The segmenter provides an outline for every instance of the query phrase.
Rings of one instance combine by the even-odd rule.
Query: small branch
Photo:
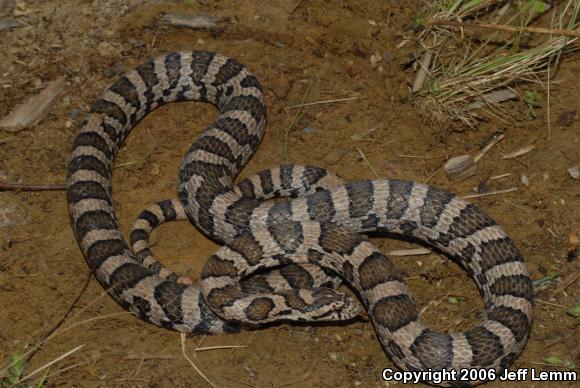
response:
[[[397,156],[405,158],[425,159],[432,159],[444,157],[448,157],[450,155],[448,154],[434,155],[432,156],[418,155],[400,154]]]
[[[364,162],[370,169],[374,175],[377,179],[381,179],[380,178],[376,171],[363,152],[360,148],[357,148],[357,150],[360,156]]]
[[[523,27],[523,28],[507,25],[480,23],[470,23],[433,19],[427,19],[424,25],[443,25],[460,27],[465,28],[498,30],[514,32],[524,32],[554,35],[558,35],[574,37],[580,37],[580,29],[575,30],[557,29],[534,27]]]
[[[296,105],[286,107],[285,109],[298,108],[315,105],[325,104],[332,103],[347,101],[359,99],[360,97],[356,96],[358,97],[352,97],[337,99],[318,101],[306,103],[303,103]]]
[[[568,307],[560,304],[553,303],[538,299],[534,299],[534,301],[539,303],[551,306],[560,308],[565,309]]]
[[[482,197],[495,195],[504,194],[517,191],[518,190],[515,186],[511,188],[503,190],[498,190],[484,193],[469,195],[462,196],[461,198],[466,199],[477,198]]]
[[[199,368],[187,354],[186,351],[185,340],[186,336],[185,333],[180,333],[182,354],[183,356],[199,375],[213,388],[217,388],[217,386],[211,381],[208,378]]]
[[[8,183],[0,182],[0,191],[62,191],[66,190],[66,185],[64,184],[38,185],[32,185],[12,183]]]
[[[504,138],[504,134],[500,134],[498,135],[493,137],[486,145],[473,159],[476,164],[495,144],[496,144]]]
[[[31,353],[26,356],[26,362],[29,363],[32,358],[40,349],[47,339],[51,337],[55,331],[59,329],[65,321],[82,296],[86,290],[89,284],[91,277],[91,272],[87,271],[87,276],[81,288],[76,296],[71,302],[65,312],[57,323],[43,335],[43,338],[39,342],[37,347],[33,349]]]

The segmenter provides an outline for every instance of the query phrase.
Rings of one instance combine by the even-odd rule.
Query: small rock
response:
[[[244,366],[243,369],[247,372],[250,377],[255,377],[257,373],[253,368],[246,366]]]
[[[338,357],[339,356],[335,353],[328,353],[329,358],[333,361],[337,361]]]
[[[15,19],[0,19],[0,31],[14,28],[23,27],[25,24],[19,20]]]
[[[390,52],[385,50],[382,54],[383,59],[385,62],[389,62],[393,61],[394,57]]]
[[[580,178],[580,166],[578,165],[572,167],[567,170],[569,174],[572,178],[577,180],[578,179]]]
[[[371,67],[373,68],[373,69],[377,67],[377,65],[381,60],[382,59],[380,54],[379,53],[375,53],[370,56]]]
[[[525,186],[529,186],[530,183],[529,178],[527,175],[523,174],[522,174],[520,178],[521,183],[525,185]]]
[[[304,132],[308,134],[311,134],[317,131],[316,130],[314,127],[307,127],[303,129],[303,133]]]
[[[360,329],[355,329],[353,330],[353,334],[354,334],[358,336],[362,336],[364,333],[364,331]]]
[[[451,158],[444,164],[444,169],[446,173],[449,178],[455,181],[460,181],[468,178],[476,174],[477,167],[472,157],[468,155],[463,155],[456,157]]]
[[[571,126],[574,121],[577,118],[575,109],[570,111],[567,111],[560,114],[558,118],[558,121],[559,125],[566,126]]]
[[[82,112],[80,109],[75,109],[67,113],[67,115],[70,119],[75,120],[81,116]]]

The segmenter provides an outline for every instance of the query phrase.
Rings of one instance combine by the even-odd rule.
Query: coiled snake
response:
[[[532,287],[525,264],[513,241],[483,212],[454,195],[431,186],[396,180],[379,180],[348,183],[318,190],[281,203],[264,202],[253,191],[257,185],[245,184],[233,190],[233,180],[258,147],[266,126],[266,110],[260,85],[244,66],[232,59],[210,52],[175,52],[146,62],[114,83],[93,106],[74,143],[68,170],[67,197],[70,217],[77,241],[95,277],[117,302],[146,321],[178,331],[200,333],[238,330],[238,326],[220,319],[210,308],[235,320],[257,323],[280,319],[306,319],[314,313],[314,318],[327,320],[346,319],[358,313],[358,306],[329,288],[298,289],[282,287],[236,285],[240,277],[257,269],[291,263],[311,263],[330,268],[345,278],[354,287],[367,310],[385,350],[400,368],[414,370],[453,368],[507,368],[522,350],[530,333],[532,317]],[[111,184],[114,159],[121,144],[138,121],[161,104],[183,100],[210,102],[218,107],[220,115],[193,144],[184,157],[179,172],[178,196],[188,218],[209,237],[226,245],[209,260],[204,270],[202,286],[205,296],[200,296],[200,288],[163,277],[131,252],[119,229],[113,207]],[[481,322],[463,333],[449,334],[437,333],[420,323],[416,307],[400,272],[375,248],[356,233],[387,231],[421,239],[451,256],[472,276],[484,299],[485,313]],[[276,174],[262,173],[256,182],[262,187],[284,187],[290,194],[295,186],[306,192],[327,174],[323,169],[285,166]],[[324,285],[325,280],[304,283],[313,287]]]

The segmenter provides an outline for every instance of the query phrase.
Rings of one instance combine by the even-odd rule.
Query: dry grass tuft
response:
[[[419,40],[425,51],[413,90],[419,98],[420,104],[442,122],[457,121],[471,127],[477,124],[482,111],[507,121],[509,116],[500,102],[518,97],[514,87],[522,83],[541,83],[541,77],[554,75],[553,68],[557,65],[562,53],[579,49],[571,44],[578,39],[573,35],[580,34],[578,16],[580,9],[580,0],[569,0],[563,6],[551,8],[549,4],[536,0],[495,1],[487,0],[455,0],[451,1],[440,1],[429,19],[421,22],[426,27],[419,35]],[[530,27],[530,24],[541,24],[550,18],[550,28]]]

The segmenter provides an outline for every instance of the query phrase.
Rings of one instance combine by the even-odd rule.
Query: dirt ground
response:
[[[548,285],[537,290],[533,331],[527,346],[512,368],[564,369],[547,365],[545,357],[556,356],[568,365],[579,364],[579,321],[565,311],[580,302],[578,288],[579,260],[567,260],[568,235],[579,232],[580,186],[566,171],[580,161],[579,120],[568,126],[557,124],[560,113],[580,109],[580,55],[567,56],[551,85],[549,117],[545,103],[534,120],[521,100],[509,103],[511,121],[485,120],[476,131],[453,132],[435,122],[415,105],[408,86],[414,71],[403,67],[406,59],[418,49],[412,40],[401,46],[401,42],[412,35],[412,19],[421,12],[424,2],[383,1],[295,0],[256,1],[248,0],[166,2],[137,0],[69,1],[0,0],[0,17],[18,17],[26,26],[0,32],[0,118],[59,76],[67,76],[67,90],[38,126],[15,133],[0,131],[0,181],[35,184],[63,184],[69,152],[79,122],[102,90],[123,72],[156,55],[177,50],[199,49],[218,51],[244,62],[259,78],[267,96],[270,123],[263,143],[241,175],[246,176],[285,161],[284,133],[298,112],[293,106],[304,102],[359,97],[351,100],[307,106],[288,135],[288,161],[325,167],[352,181],[374,177],[362,154],[381,177],[428,182],[465,196],[492,175],[511,173],[508,177],[491,182],[490,191],[517,187],[518,192],[472,199],[512,235],[522,251],[534,280],[558,274]],[[129,314],[108,297],[92,277],[84,290],[89,271],[70,229],[64,192],[0,192],[0,365],[5,368],[11,355],[23,353],[40,342],[63,317],[80,292],[80,296],[58,331],[36,351],[26,366],[25,375],[75,348],[83,347],[50,367],[49,386],[203,386],[207,385],[182,355],[180,334],[148,324]],[[186,351],[205,375],[219,387],[372,387],[399,386],[381,381],[381,370],[394,367],[379,345],[369,321],[340,326],[295,326],[286,324],[241,334],[186,338]],[[180,158],[217,112],[211,105],[182,102],[157,109],[139,124],[121,150],[114,178],[114,193],[119,219],[126,234],[138,213],[151,202],[175,196],[176,174]],[[440,330],[461,331],[477,322],[483,304],[470,278],[447,258],[435,254],[392,258],[408,274],[410,286],[427,323]],[[197,278],[203,262],[217,247],[186,222],[164,225],[154,236],[154,251],[169,267]],[[157,23],[162,12],[200,12],[231,18],[222,35],[165,27]],[[449,180],[441,168],[447,157],[476,152],[498,130],[506,137],[480,161],[478,175],[458,183]],[[410,243],[380,238],[372,240],[385,251],[417,246]],[[517,160],[504,160],[501,155],[532,144],[537,148]],[[246,347],[195,352],[196,347],[244,345]],[[374,54],[381,60],[374,67],[369,57]],[[547,122],[551,121],[551,137],[547,139]],[[529,177],[528,186],[521,182],[521,175]],[[530,387],[549,383],[527,382]]]

